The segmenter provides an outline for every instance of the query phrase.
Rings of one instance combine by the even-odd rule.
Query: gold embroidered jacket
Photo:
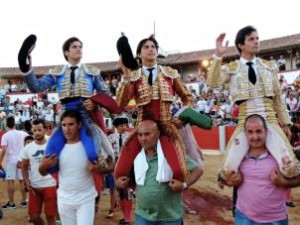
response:
[[[248,79],[248,66],[243,64],[238,60],[232,62],[228,64],[221,66],[221,60],[214,58],[207,77],[207,83],[209,87],[216,88],[222,86],[225,88],[228,88],[234,102],[263,97],[268,97],[273,99],[273,106],[277,116],[284,124],[290,124],[291,122],[287,112],[287,109],[283,99],[281,97],[281,93],[277,73],[277,67],[274,63],[258,58],[256,63],[257,69],[257,81],[254,86]]]
[[[171,120],[170,107],[174,99],[175,93],[179,95],[184,105],[188,105],[192,106],[193,102],[193,96],[189,92],[180,77],[177,70],[173,69],[170,67],[158,66],[158,74],[156,80],[151,87],[148,83],[147,77],[143,72],[141,68],[137,70],[131,72],[130,77],[130,81],[121,81],[121,86],[118,88],[116,100],[120,106],[125,107],[131,99],[135,99],[139,113],[139,117],[138,121],[142,121],[143,110],[144,106],[148,105],[152,100],[160,100],[160,113],[161,121],[166,122]]]

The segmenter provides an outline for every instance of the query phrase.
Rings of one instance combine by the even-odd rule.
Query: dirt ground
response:
[[[231,198],[232,188],[226,188],[222,190],[217,187],[216,180],[216,176],[217,170],[222,161],[222,156],[205,155],[205,172],[202,178],[189,190],[184,193],[189,212],[193,214],[185,214],[184,219],[185,225],[229,225],[233,224],[231,209]],[[110,219],[106,218],[109,208],[109,195],[101,195],[101,204],[100,211],[96,215],[95,225],[113,225],[118,224],[119,219],[121,219],[120,209],[116,211],[114,218]],[[22,225],[29,224],[27,221],[27,210],[25,209],[18,208],[14,210],[4,210],[4,218],[0,222],[1,225]],[[293,200],[297,207],[288,209],[290,225],[300,225],[300,188],[297,188],[292,191]],[[6,182],[0,182],[0,198],[2,204],[7,202]],[[16,197],[18,203],[20,200],[20,195],[17,191]]]

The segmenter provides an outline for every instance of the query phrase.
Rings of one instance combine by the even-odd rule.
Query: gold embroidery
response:
[[[178,71],[177,70],[167,66],[160,66],[160,69],[164,75],[172,79],[175,79],[179,77]]]

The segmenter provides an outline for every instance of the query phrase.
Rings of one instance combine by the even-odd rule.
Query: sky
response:
[[[134,53],[137,45],[140,40],[154,33],[154,22],[155,24],[155,34],[160,46],[166,52],[187,52],[215,48],[215,38],[222,32],[226,32],[226,38],[232,46],[235,35],[240,28],[249,25],[255,26],[258,30],[261,41],[262,40],[300,33],[300,27],[298,18],[300,5],[299,0],[275,0],[271,1],[255,0],[248,1],[244,0],[158,0],[147,1],[143,0],[9,0],[1,0],[0,5],[0,25],[1,31],[0,40],[0,67],[18,67],[17,56],[23,40],[30,34],[36,34],[38,39],[32,55],[33,66],[63,64],[65,62],[62,52],[62,43],[70,37],[77,36],[83,43],[83,55],[82,62],[87,63],[98,62],[115,61],[119,59],[116,48],[116,42],[120,36],[121,32],[125,32]]]

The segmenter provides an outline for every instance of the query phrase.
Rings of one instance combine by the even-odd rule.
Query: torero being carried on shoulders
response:
[[[228,45],[228,41],[224,44],[225,33],[222,33],[216,40],[216,52],[213,58],[213,62],[208,73],[207,83],[210,87],[215,88],[223,86],[228,88],[233,100],[239,107],[239,118],[238,125],[229,142],[226,149],[227,155],[224,166],[221,171],[219,178],[228,179],[228,175],[233,171],[237,172],[241,162],[247,153],[249,147],[246,138],[244,128],[245,118],[252,114],[259,114],[267,121],[267,130],[266,146],[278,163],[281,173],[286,177],[293,177],[299,174],[296,162],[288,138],[290,134],[289,126],[292,124],[285,104],[282,98],[277,73],[277,66],[273,63],[255,56],[259,50],[259,37],[256,29],[251,26],[247,26],[238,31],[235,41],[235,44],[240,54],[240,58],[227,64],[221,65],[223,56],[225,55]]]

